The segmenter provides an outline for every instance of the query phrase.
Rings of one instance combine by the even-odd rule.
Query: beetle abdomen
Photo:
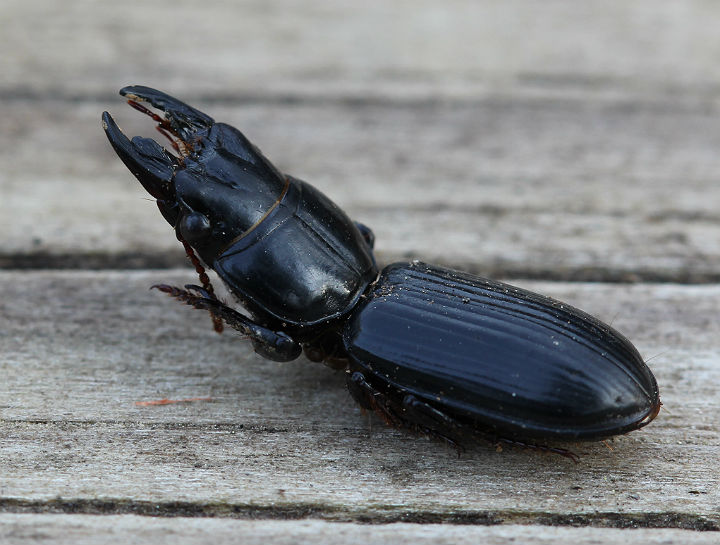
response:
[[[656,415],[660,405],[657,383],[634,346],[617,331],[578,309],[546,297],[502,283],[422,263],[388,265],[375,286],[353,314],[345,330],[344,341],[354,369],[362,371],[371,382],[412,394],[453,417],[505,436],[592,439],[630,431],[648,423]]]

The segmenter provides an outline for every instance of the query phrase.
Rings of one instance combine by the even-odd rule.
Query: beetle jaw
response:
[[[156,199],[161,213],[170,224],[174,225],[177,214],[177,206],[173,181],[174,172],[179,164],[177,159],[166,151],[154,140],[147,138],[135,137],[131,140],[126,137],[108,112],[103,112],[102,117],[102,126],[111,145],[118,156],[149,194]]]
[[[172,132],[179,138],[185,142],[190,142],[197,132],[209,129],[215,123],[214,119],[202,112],[167,94],[149,87],[136,85],[122,88],[118,93],[126,98],[131,105],[136,105],[141,102],[149,104],[164,113],[167,127]],[[152,116],[151,112],[143,112],[148,114]]]

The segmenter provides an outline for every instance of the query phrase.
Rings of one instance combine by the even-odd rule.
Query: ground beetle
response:
[[[538,441],[598,439],[634,430],[651,422],[661,408],[656,380],[633,345],[623,335],[588,314],[561,302],[506,284],[419,262],[391,264],[379,272],[373,254],[373,235],[369,228],[350,220],[342,210],[313,186],[278,171],[238,129],[224,124],[162,92],[140,85],[120,90],[131,106],[151,116],[175,147],[174,155],[149,138],[127,139],[107,112],[103,113],[103,127],[118,156],[153,197],[197,269],[203,286],[154,286],[185,303],[210,312],[219,331],[224,322],[250,338],[257,353],[280,362],[297,358],[303,349],[309,359],[345,370],[349,391],[362,408],[376,412],[390,425],[407,428],[460,445],[475,437],[485,437],[499,443],[520,444],[575,457],[566,450],[535,446]],[[212,268],[253,318],[244,316],[216,298],[203,266]],[[146,103],[165,113],[163,118],[140,103]]]

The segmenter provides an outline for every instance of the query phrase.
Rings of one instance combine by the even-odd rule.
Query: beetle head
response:
[[[209,116],[162,92],[144,86],[130,86],[122,89],[119,93],[127,98],[130,105],[153,118],[158,124],[157,129],[171,141],[175,153],[169,152],[152,139],[140,137],[127,138],[107,112],[103,113],[103,127],[112,146],[120,158],[142,185],[156,200],[163,217],[175,228],[181,239],[189,243],[207,264],[212,264],[217,256],[233,241],[255,226],[278,201],[287,183],[285,178],[239,130],[222,123],[217,123]],[[147,108],[141,103],[146,103],[164,113],[164,118]]]

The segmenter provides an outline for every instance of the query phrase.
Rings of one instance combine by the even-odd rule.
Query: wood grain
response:
[[[241,126],[281,168],[316,184],[355,217],[376,230],[378,257],[385,262],[408,257],[418,257],[491,275],[582,280],[634,280],[698,282],[716,281],[720,270],[720,222],[708,193],[720,168],[720,122],[701,113],[644,111],[627,114],[621,106],[555,107],[542,102],[399,108],[372,104],[357,108],[294,105],[278,107],[196,104],[219,118]],[[117,99],[105,104],[87,104],[67,110],[67,104],[23,105],[8,113],[7,122],[28,132],[28,139],[7,138],[1,147],[7,166],[2,175],[5,194],[0,224],[7,236],[0,258],[5,265],[28,263],[38,266],[136,267],[183,263],[183,252],[142,188],[114,157],[101,132],[98,119],[101,108],[110,107],[130,134],[152,134],[151,126]],[[45,161],[33,165],[33,158],[43,146]]]
[[[206,542],[276,542],[351,543],[372,541],[474,543],[715,542],[720,525],[718,472],[720,355],[720,223],[717,208],[720,137],[719,6],[707,0],[590,1],[416,2],[185,1],[102,3],[80,0],[53,5],[7,0],[0,11],[0,399],[0,542]],[[155,281],[192,282],[195,276],[155,206],[110,150],[100,128],[99,113],[109,109],[129,135],[153,135],[152,123],[125,107],[115,90],[132,82],[159,87],[242,129],[282,169],[317,185],[357,219],[375,229],[380,262],[418,258],[517,282],[574,304],[615,325],[637,344],[657,376],[665,409],[651,426],[605,444],[568,445],[583,455],[580,465],[531,452],[478,445],[459,458],[442,444],[398,432],[360,414],[345,389],[343,375],[303,359],[284,365],[263,361],[233,334],[215,335],[203,315],[146,289]],[[212,400],[139,407],[135,402],[208,397]]]
[[[511,449],[499,453],[482,444],[460,457],[444,445],[389,429],[362,416],[346,392],[343,375],[303,359],[283,365],[259,359],[236,335],[214,335],[204,313],[184,308],[146,287],[157,280],[181,283],[190,276],[184,272],[72,272],[1,273],[4,349],[0,462],[6,510],[54,510],[61,499],[75,503],[79,512],[145,512],[158,508],[168,512],[282,518],[301,511],[327,520],[507,523],[545,523],[573,519],[580,525],[719,528],[716,456],[720,441],[716,387],[720,373],[716,317],[720,311],[719,287],[523,283],[527,287],[556,296],[613,322],[636,342],[657,375],[665,408],[655,424],[611,442],[568,445],[583,456],[578,466],[558,457]],[[211,397],[212,400],[157,406],[136,406],[137,401]]]
[[[291,521],[256,521],[209,518],[162,518],[127,515],[106,516],[70,515],[62,517],[55,515],[0,514],[0,536],[7,545],[49,542],[77,545],[115,543],[127,539],[163,545],[176,543],[205,544],[209,534],[217,544],[244,542],[250,545],[272,542],[280,545],[293,544],[299,541],[349,545],[361,545],[373,540],[391,541],[400,544],[443,544],[462,545],[482,542],[491,545],[501,545],[513,540],[540,544],[571,543],[583,545],[632,539],[634,543],[661,544],[673,543],[702,544],[716,544],[716,534],[669,529],[622,529],[551,527],[541,528],[520,525],[488,526],[393,523],[385,525],[350,524],[313,520]]]

